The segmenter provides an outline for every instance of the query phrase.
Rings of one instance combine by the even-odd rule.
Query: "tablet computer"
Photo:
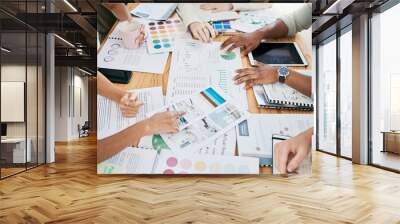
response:
[[[250,64],[254,66],[255,64],[254,60],[267,64],[275,66],[308,66],[307,62],[298,45],[294,42],[262,42],[257,48],[250,52],[248,56],[249,56]]]

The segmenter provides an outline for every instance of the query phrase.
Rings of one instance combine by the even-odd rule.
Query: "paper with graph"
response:
[[[242,68],[242,63],[240,55],[240,50],[236,49],[230,52],[226,52],[220,49],[220,42],[213,42],[206,44],[193,40],[181,40],[176,46],[175,50],[172,55],[172,59],[168,82],[166,97],[166,101],[167,103],[177,98],[186,97],[210,85],[219,87],[226,94],[235,99],[241,108],[248,110],[247,97],[246,92],[241,86],[235,85],[232,79],[235,74],[237,69]]]
[[[171,150],[179,152],[183,151],[185,152],[192,151],[201,147],[232,129],[237,124],[245,119],[247,115],[247,113],[235,104],[233,100],[226,95],[223,94],[221,90],[215,87],[207,87],[202,90],[188,97],[174,101],[167,106],[164,110],[173,111],[182,111],[186,113],[177,119],[178,126],[180,130],[178,133],[162,134],[162,138]]]

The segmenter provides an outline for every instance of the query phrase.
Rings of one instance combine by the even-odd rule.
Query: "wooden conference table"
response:
[[[171,63],[171,54],[170,52],[164,71],[162,75],[149,73],[137,72],[133,72],[132,78],[128,84],[116,84],[121,88],[127,90],[151,87],[162,86],[164,96],[166,93],[167,87],[170,67]],[[300,33],[292,37],[270,40],[267,41],[283,42],[287,42],[294,41],[298,44],[306,59],[308,63],[308,67],[289,67],[290,69],[307,70],[311,69],[312,56],[311,47],[311,40],[307,41],[304,37],[306,35]],[[287,110],[269,109],[258,108],[256,100],[252,89],[248,89],[247,92],[248,107],[249,105],[248,111],[252,113],[280,114],[302,114],[307,113],[311,114],[314,112],[307,112]],[[224,34],[220,34],[213,40],[223,42],[231,36],[236,34],[231,32],[229,35]],[[273,173],[271,167],[264,167],[260,169],[260,173],[267,174]],[[244,67],[251,67],[247,56],[242,56],[242,62]],[[131,9],[135,8],[139,3],[130,3],[127,8]],[[112,28],[107,36],[113,31],[117,24],[114,24],[114,27]],[[171,17],[174,18],[178,16],[175,12]],[[100,50],[104,43],[102,42],[98,51]],[[310,30],[305,32],[311,32]],[[311,38],[311,35],[308,36]]]

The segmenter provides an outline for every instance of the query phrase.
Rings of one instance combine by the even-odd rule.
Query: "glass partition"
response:
[[[352,158],[352,33],[351,26],[348,26],[342,33],[340,37],[340,102],[340,153],[342,157]]]
[[[399,60],[398,54],[400,51],[400,45],[398,42],[398,34],[400,30],[398,23],[400,20],[400,3],[393,7],[379,14],[374,15],[371,19],[371,31],[372,51],[371,53],[372,67],[370,83],[371,89],[371,100],[370,98],[371,110],[370,119],[372,123],[370,124],[371,142],[371,160],[372,164],[395,170],[400,171],[400,105],[399,101],[400,91],[400,73],[398,68]]]
[[[336,154],[336,93],[336,38],[334,35],[324,43],[320,44],[318,48],[318,91],[317,95],[318,99],[318,120],[317,118],[318,126],[318,150]]]
[[[0,179],[29,169],[45,162],[45,69],[45,63],[46,57],[45,46],[46,42],[45,35],[32,27],[19,20],[25,16],[25,12],[31,13],[35,13],[43,11],[44,1],[1,1],[0,6],[2,9],[13,10],[11,14],[0,11],[0,46],[1,48],[0,67],[1,96],[0,101],[1,138],[0,151]]]

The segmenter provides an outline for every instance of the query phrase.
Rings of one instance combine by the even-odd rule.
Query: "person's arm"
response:
[[[287,85],[297,90],[303,94],[309,97],[313,96],[312,95],[312,77],[304,75],[293,70],[290,70],[285,82]]]
[[[118,153],[127,147],[132,146],[137,146],[140,140],[143,136],[155,134],[166,133],[174,133],[178,131],[178,125],[176,121],[178,117],[183,115],[183,112],[171,112],[167,111],[154,114],[153,116],[147,119],[141,121],[111,136],[104,139],[98,140],[97,149],[97,163],[101,162],[109,158]]]
[[[139,122],[120,132],[109,137],[97,141],[97,162],[99,163],[113,156],[127,147],[132,146],[137,146],[141,138],[147,134],[148,124],[148,120],[144,120]]]
[[[98,94],[110,99],[116,102],[119,102],[125,93],[125,91],[119,88],[118,88],[102,74],[99,72],[98,71],[97,78],[97,88]]]
[[[119,21],[127,21],[125,20],[131,21],[133,18],[129,11],[127,7],[124,3],[104,3],[104,6],[108,9],[116,16]]]
[[[144,103],[139,100],[137,100],[137,96],[135,92],[128,92],[117,87],[106,78],[105,76],[98,72],[97,79],[97,88],[98,94],[110,99],[119,104],[120,109],[123,116],[131,118],[131,117],[135,117],[139,109]]]
[[[235,72],[239,73],[233,77],[234,82],[238,85],[245,82],[246,88],[250,88],[256,84],[268,84],[278,82],[279,78],[278,71],[278,67],[272,66],[265,64],[256,61],[255,66],[250,68],[239,69]],[[304,94],[311,97],[312,81],[312,77],[304,75],[293,70],[290,70],[285,82],[286,84]]]
[[[295,171],[300,165],[311,151],[312,142],[313,128],[310,128],[294,137],[284,141],[278,143],[274,145],[276,151],[277,151],[276,155],[277,157],[276,161],[278,161],[278,169],[281,174],[286,174]]]
[[[292,13],[287,14],[278,18],[278,20],[283,21],[283,23],[287,26],[288,30],[286,34],[288,36],[293,36],[297,33],[309,28],[311,26],[312,22],[312,4],[310,3],[303,3],[306,5],[304,5]]]
[[[271,4],[269,3],[231,3],[232,5],[232,10],[235,11],[248,11],[259,10],[269,8],[271,7]]]
[[[242,55],[246,55],[258,46],[263,39],[272,39],[281,38],[289,36],[293,36],[297,32],[299,32],[311,26],[312,22],[312,8],[311,4],[307,3],[303,6],[292,13],[278,18],[275,22],[257,30],[251,33],[247,33],[239,35],[234,36],[228,39],[221,44],[221,49],[227,48],[227,51],[230,51],[241,46],[243,49]]]
[[[186,27],[192,35],[194,39],[197,39],[203,42],[207,42],[211,41],[211,39],[216,37],[217,33],[209,23],[201,18],[200,13],[199,5],[194,3],[180,3],[179,5],[178,3],[177,11]]]

